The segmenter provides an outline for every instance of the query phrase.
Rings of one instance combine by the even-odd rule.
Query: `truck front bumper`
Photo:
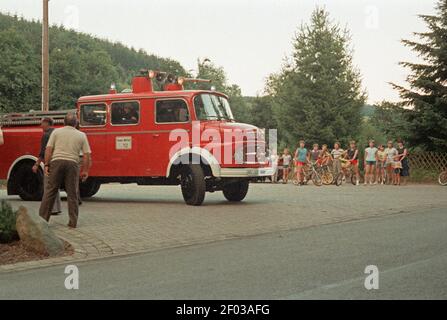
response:
[[[253,177],[257,177],[272,176],[274,173],[274,169],[271,167],[266,167],[262,168],[220,168],[220,176],[221,178],[240,177],[240,178],[244,177],[249,178]]]

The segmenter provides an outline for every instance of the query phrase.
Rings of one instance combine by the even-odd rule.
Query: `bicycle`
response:
[[[438,181],[441,186],[447,186],[447,170],[442,171],[439,175],[438,180]]]
[[[342,158],[337,158],[339,159],[334,159],[334,163],[332,164],[335,164],[335,161],[339,161],[340,163],[340,165],[335,165],[335,169],[333,169],[334,182],[333,183],[337,186],[338,186],[342,185],[344,176],[343,170],[340,170],[339,167],[341,167],[342,169],[343,161],[349,161]]]
[[[358,175],[358,179],[354,168],[355,168],[352,164],[350,160],[342,158],[340,160],[342,163],[342,168],[343,168],[345,172],[344,177],[345,175],[346,180],[350,180],[353,185],[357,185],[357,183],[363,183],[364,179],[363,175],[359,170]],[[343,176],[342,179],[343,181]]]
[[[334,183],[334,176],[332,170],[328,164],[323,164],[319,166],[316,169],[318,173],[321,178],[323,186],[324,185],[330,185]]]
[[[304,177],[303,184],[307,184],[308,181],[311,180],[315,186],[322,186],[323,182],[319,172],[318,171],[317,166],[315,163],[311,163],[301,168],[303,177]],[[299,185],[300,183],[297,179],[297,172],[296,169],[294,175],[293,180],[293,184],[295,185]]]

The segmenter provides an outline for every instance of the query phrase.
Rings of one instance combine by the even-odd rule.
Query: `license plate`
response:
[[[258,174],[258,170],[256,169],[252,169],[248,170],[248,175],[253,176],[257,176]]]

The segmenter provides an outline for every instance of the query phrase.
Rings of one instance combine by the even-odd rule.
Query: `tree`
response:
[[[13,27],[4,31],[0,31],[0,51],[2,55],[0,62],[0,112],[11,112],[28,111],[36,106],[36,101],[40,101],[40,86],[38,85],[40,80],[40,70],[37,64],[31,64],[32,56],[32,48],[23,36]]]
[[[380,134],[376,137],[373,136],[368,138],[373,138],[377,140],[379,136],[383,136],[382,143],[387,142],[384,140],[395,140],[400,139],[407,140],[411,133],[408,126],[408,122],[406,119],[406,113],[409,111],[400,107],[399,104],[386,101],[383,101],[375,106],[374,111],[368,121],[372,127],[376,128]]]
[[[129,88],[132,77],[138,74],[140,69],[144,68],[165,71],[179,75],[185,75],[187,71],[176,61],[147,53],[143,50],[132,50],[121,44],[95,38],[87,34],[66,30],[61,26],[51,26],[50,31],[50,109],[70,109],[74,107],[74,103],[80,96],[107,92],[111,83],[115,82],[118,90]],[[2,55],[0,62],[0,113],[27,111],[31,109],[39,110],[41,106],[41,23],[34,21],[29,21],[0,13],[0,51]]]
[[[447,0],[440,0],[437,5],[437,15],[420,15],[421,19],[427,24],[428,32],[414,33],[421,41],[402,40],[403,44],[411,48],[423,59],[422,63],[401,62],[400,64],[410,69],[411,73],[407,78],[409,88],[392,83],[394,88],[398,90],[402,99],[401,106],[410,107],[405,114],[407,120],[410,134],[408,138],[410,145],[418,146],[426,150],[443,151],[447,150]]]
[[[328,13],[324,9],[318,8],[312,14],[310,24],[301,26],[294,39],[294,51],[292,56],[279,73],[271,75],[267,83],[267,92],[272,95],[274,103],[274,114],[278,123],[279,137],[281,141],[294,146],[299,138],[312,142],[332,144],[336,139],[345,142],[358,134],[361,123],[360,109],[365,104],[366,96],[361,87],[361,80],[359,72],[352,64],[352,53],[349,46],[350,40],[349,33],[330,21]]]
[[[273,101],[272,97],[267,95],[268,96],[258,96],[250,99],[250,105],[251,103],[250,111],[251,123],[256,126],[260,128],[269,129],[277,129],[277,124],[275,120],[272,116],[273,112]]]

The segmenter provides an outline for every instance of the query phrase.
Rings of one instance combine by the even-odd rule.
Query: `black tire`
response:
[[[445,171],[441,173],[438,178],[438,181],[441,186],[447,186],[447,171]]]
[[[357,177],[355,173],[352,173],[351,176],[351,183],[354,185],[358,184],[357,183],[357,179],[360,184],[360,176],[358,180]]]
[[[34,164],[30,161],[22,164],[14,171],[12,177],[10,178],[15,186],[18,194],[22,200],[27,201],[41,201],[43,196],[43,184],[44,178],[42,170],[41,171],[40,167],[37,173],[33,173],[32,168]]]
[[[343,181],[343,172],[342,174],[341,172],[337,174],[335,180],[335,185],[338,186],[342,185]]]
[[[92,179],[86,179],[88,180],[84,182],[80,182],[79,186],[80,196],[82,198],[88,198],[93,196],[99,191],[101,184],[98,182]]]
[[[321,177],[320,176],[317,172],[314,172],[312,175],[312,180],[314,185],[317,186],[322,186],[323,182]]]
[[[193,164],[184,166],[181,173],[181,189],[184,200],[186,204],[191,205],[198,206],[202,204],[205,198],[206,186],[203,170],[201,166],[197,164]]]
[[[240,179],[242,180],[225,185],[223,189],[223,193],[225,197],[228,201],[234,202],[238,202],[243,200],[246,196],[248,192],[249,186],[249,181],[244,179]]]

